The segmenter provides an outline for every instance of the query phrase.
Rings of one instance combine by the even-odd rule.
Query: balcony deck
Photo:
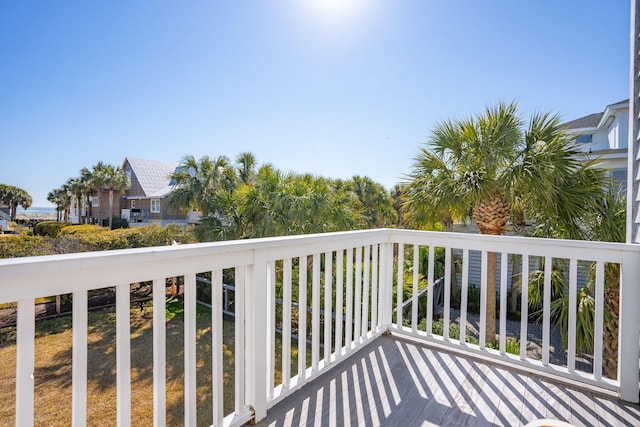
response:
[[[88,317],[89,292],[111,288],[115,293],[115,415],[118,425],[132,425],[132,386],[137,381],[132,372],[131,284],[147,282],[153,291],[152,359],[146,362],[153,376],[153,424],[167,426],[167,358],[176,354],[167,338],[166,293],[174,278],[180,278],[183,296],[184,425],[195,426],[207,419],[207,425],[231,427],[255,420],[265,425],[417,425],[425,422],[437,425],[516,425],[547,417],[566,420],[575,425],[640,425],[639,341],[640,245],[380,229],[350,232],[0,260],[0,304],[12,304],[17,310],[15,367],[8,373],[15,378],[15,426],[35,425],[36,299],[54,295],[72,294],[71,414],[73,425],[85,426],[92,412],[87,398],[93,367],[87,358],[91,340]],[[508,266],[515,260],[521,263],[520,324],[513,326],[507,319]],[[211,345],[205,357],[198,353],[197,295],[201,289],[209,309],[206,328],[211,328]],[[589,367],[582,366],[578,316],[580,307],[593,317]],[[559,305],[567,310],[567,349],[559,351],[554,337],[553,312]],[[223,321],[227,305],[223,297],[228,285],[233,285],[234,322],[231,347],[224,345]],[[488,298],[500,303],[500,316],[496,321],[497,349],[487,346]],[[208,358],[212,404],[199,413],[202,392],[196,378]],[[530,288],[542,294],[541,323],[529,325]],[[566,299],[552,298],[553,271],[568,279]],[[479,276],[479,316],[470,309],[471,271]],[[459,303],[452,298],[452,266],[461,271]],[[233,351],[233,383],[225,383],[225,353]],[[619,289],[619,299],[608,309],[605,289]],[[436,276],[443,276],[443,302],[437,302]],[[518,356],[507,353],[507,337],[518,346]],[[489,289],[488,276],[496,274],[496,289]],[[592,290],[587,299],[579,293],[588,283]],[[499,258],[499,266],[490,266],[489,253]],[[578,274],[587,265],[592,275]],[[436,274],[436,261],[445,270]],[[225,282],[225,271],[234,274]],[[613,374],[610,361],[618,365]]]
[[[383,335],[270,409],[266,418],[258,426],[338,425],[347,426],[411,426],[434,425],[461,426],[519,426],[540,419],[552,419],[564,421],[576,426],[595,426],[640,425],[640,406],[622,401],[615,397],[581,387],[570,387],[533,374],[459,355],[394,335]]]

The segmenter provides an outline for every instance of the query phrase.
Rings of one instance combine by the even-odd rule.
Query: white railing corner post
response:
[[[259,249],[254,251],[253,265],[249,268],[245,283],[246,289],[245,297],[246,305],[245,357],[246,369],[246,402],[254,411],[253,423],[257,423],[266,417],[267,395],[267,363],[274,363],[267,355],[267,330],[268,314],[266,301],[268,301],[267,288],[267,254],[265,249]]]
[[[34,357],[35,353],[35,305],[32,299],[18,301],[17,312],[17,338],[16,361],[16,426],[34,426],[34,367],[35,361]]]
[[[391,327],[393,306],[392,302],[393,296],[393,244],[390,242],[386,242],[382,244],[381,253],[381,268],[379,281],[380,303],[381,312],[380,316],[381,330],[387,330]]]
[[[638,301],[640,301],[640,254],[635,251],[624,251],[622,258],[620,285],[620,297],[618,361],[618,377],[620,384],[620,399],[638,404],[640,398],[639,394],[640,390],[638,380],[640,352],[640,311],[638,311]]]

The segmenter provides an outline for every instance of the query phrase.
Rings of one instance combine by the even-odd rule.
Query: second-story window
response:
[[[160,213],[160,200],[158,199],[152,199],[151,202],[151,213]]]

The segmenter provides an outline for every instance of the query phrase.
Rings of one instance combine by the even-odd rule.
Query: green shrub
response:
[[[98,225],[88,224],[81,224],[77,225],[69,225],[65,227],[60,230],[60,235],[76,235],[98,233],[108,231],[108,228],[103,227]]]
[[[34,228],[34,234],[40,236],[46,236],[54,238],[59,236],[62,229],[72,224],[66,222],[48,221],[44,221],[36,224]]]
[[[95,225],[71,225],[67,223],[49,221],[39,223],[36,232],[42,234],[36,239],[22,239],[23,236],[3,236],[0,258],[7,258],[37,255],[44,255],[133,248],[169,245],[175,242],[182,243],[192,243],[196,242],[192,229],[174,225],[163,227],[156,225],[152,225],[130,229],[119,229],[111,230],[107,228]]]
[[[112,224],[111,228],[112,230],[124,228],[129,228],[129,222],[124,218],[122,218],[112,217]]]
[[[52,239],[47,237],[41,236],[17,235],[5,235],[0,238],[0,258],[12,258],[32,256],[50,255],[54,253],[54,249]]]

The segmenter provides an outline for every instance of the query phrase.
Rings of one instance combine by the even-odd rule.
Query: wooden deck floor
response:
[[[613,397],[559,384],[525,373],[463,357],[394,336],[382,336],[355,354],[269,410],[267,419],[262,421],[258,426],[413,426],[434,425],[457,426],[511,426],[524,425],[537,419],[548,418],[561,420],[577,426],[640,426],[640,406],[622,402]]]

